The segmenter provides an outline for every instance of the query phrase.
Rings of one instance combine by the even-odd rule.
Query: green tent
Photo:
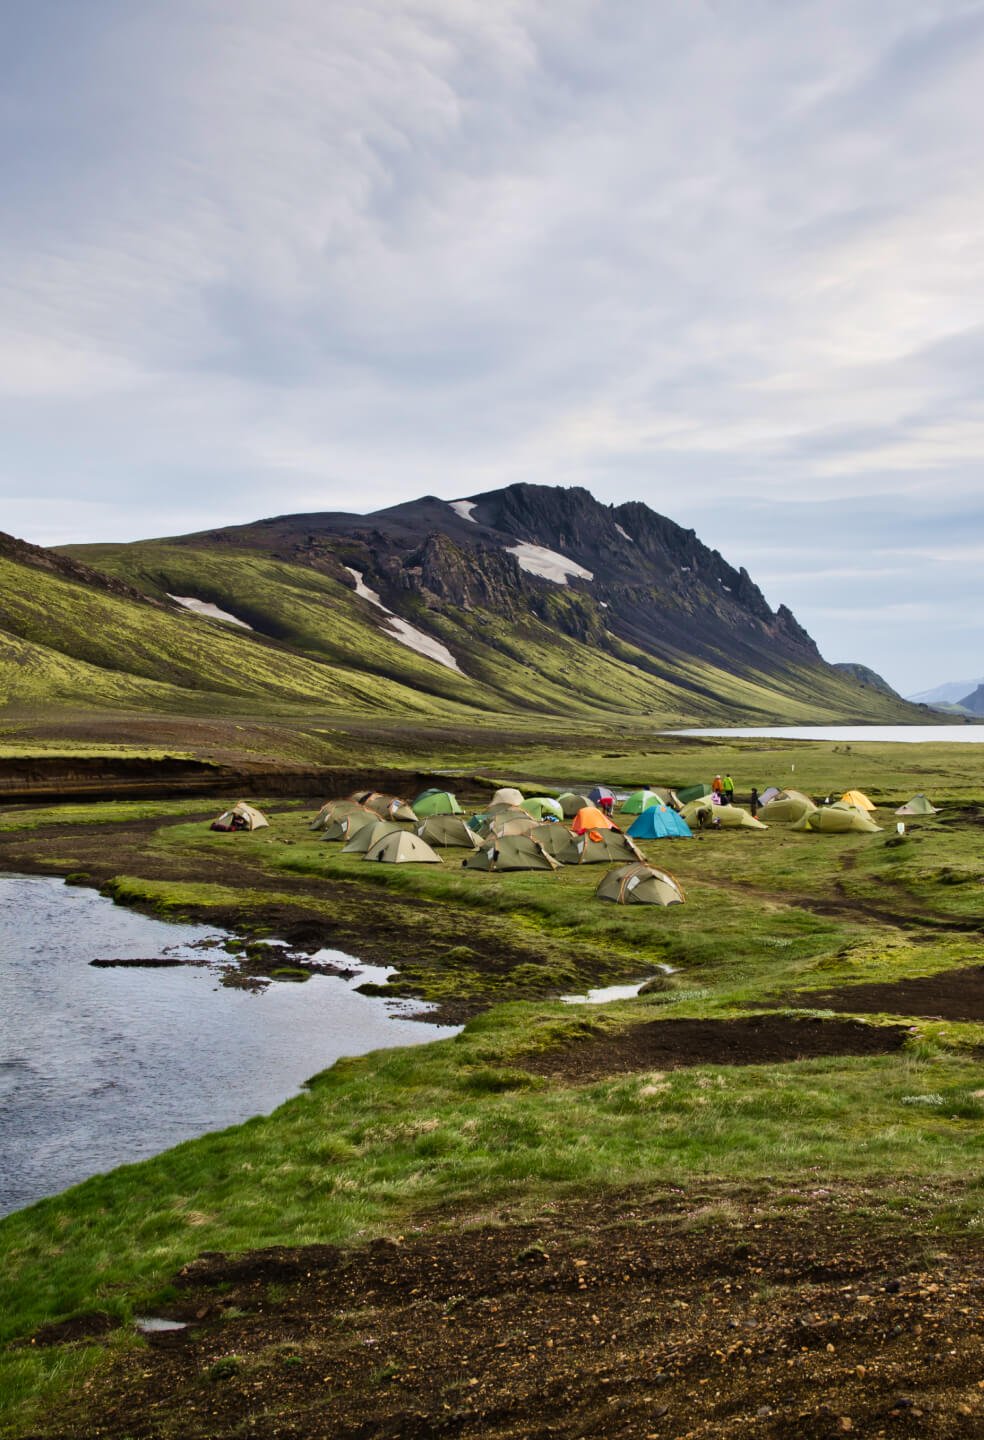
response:
[[[437,815],[456,815],[462,813],[462,808],[452,792],[440,790],[426,791],[415,799],[411,807],[418,818]]]
[[[939,813],[938,808],[931,804],[925,795],[918,794],[893,812],[899,817],[914,817],[927,816]]]
[[[425,817],[416,828],[417,835],[432,845],[439,845],[445,847],[461,847],[473,850],[478,847],[479,841],[474,831],[472,831],[461,816],[444,814]]]
[[[676,794],[681,806],[686,806],[689,802],[701,799],[711,794],[711,785],[701,783],[678,789]]]
[[[647,808],[662,803],[661,798],[656,792],[649,789],[643,788],[628,795],[620,808],[623,814],[638,814]]]
[[[558,802],[561,806],[563,817],[569,819],[576,815],[580,809],[587,807],[591,803],[585,794],[578,792],[567,791],[558,796]]]
[[[559,866],[557,861],[529,836],[523,834],[501,837],[491,836],[485,844],[462,862],[466,868],[490,871],[523,870],[556,870]]]
[[[826,833],[877,833],[882,828],[874,823],[866,813],[850,805],[833,804],[829,806],[824,806],[805,816],[791,827],[793,830]]]
[[[409,831],[401,829],[382,836],[365,852],[363,859],[367,861],[378,861],[384,863],[418,863],[439,864],[443,863],[440,856],[420,837]]]
[[[693,828],[701,829],[714,828],[744,828],[764,832],[768,827],[742,807],[731,805],[716,805],[710,802],[693,801],[683,807],[682,818]]]
[[[577,834],[558,824],[540,824],[530,836],[561,864],[569,866],[618,861],[644,861],[644,855],[630,838],[617,829],[608,829]]]
[[[539,820],[548,815],[554,816],[558,821],[564,819],[564,810],[558,801],[550,797],[540,796],[524,799],[521,806],[527,813]]]
[[[677,903],[684,903],[685,897],[682,887],[669,873],[643,863],[636,863],[614,868],[603,877],[596,891],[596,897],[622,904],[642,903],[666,906]]]
[[[547,822],[538,825],[530,833],[530,837],[540,844],[547,853],[562,864],[571,865],[579,863],[580,853],[578,846],[579,837],[563,824]]]

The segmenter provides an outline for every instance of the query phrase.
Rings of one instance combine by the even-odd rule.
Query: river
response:
[[[0,1020],[0,1214],[6,1214],[100,1172],[153,1155],[181,1141],[265,1113],[296,1093],[305,1080],[341,1057],[384,1047],[422,1043],[456,1032],[408,1016],[417,1008],[359,994],[353,987],[388,973],[337,952],[319,952],[318,960],[360,971],[354,980],[316,974],[303,983],[273,982],[256,992],[223,986],[218,966],[230,961],[223,949],[200,949],[203,941],[228,938],[216,929],[154,920],[118,906],[96,893],[52,878],[0,875],[0,984],[4,1000]],[[166,968],[94,968],[90,960],[164,956],[189,962]]]
[[[778,740],[798,740],[831,741],[839,743],[969,743],[984,744],[984,725],[873,726],[857,726],[737,727],[722,729],[688,729],[660,732],[668,735],[721,738],[772,738]]]

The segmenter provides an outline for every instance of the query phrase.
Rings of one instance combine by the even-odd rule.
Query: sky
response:
[[[0,528],[40,544],[145,538],[310,509],[370,510],[428,493],[454,499],[519,481],[586,487],[605,504],[642,499],[748,569],[773,606],[787,603],[830,659],[867,663],[905,693],[984,673],[984,173],[980,160],[984,3],[950,0],[450,0],[35,0],[7,8],[0,64]]]

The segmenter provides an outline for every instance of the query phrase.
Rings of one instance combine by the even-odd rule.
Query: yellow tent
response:
[[[859,790],[850,790],[841,796],[841,803],[853,806],[858,809],[867,812],[873,811],[877,808],[866,795]]]

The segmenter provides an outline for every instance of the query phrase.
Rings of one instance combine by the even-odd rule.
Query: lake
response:
[[[688,729],[660,732],[668,735],[723,738],[773,738],[779,740],[809,740],[845,743],[984,743],[984,725],[924,726],[858,726],[738,727],[722,729]]]
[[[257,992],[223,986],[219,966],[231,959],[222,949],[200,949],[203,942],[228,938],[216,929],[154,920],[118,906],[99,894],[52,878],[0,875],[0,979],[4,1000],[0,1029],[0,1215],[116,1166],[149,1157],[181,1141],[266,1113],[297,1092],[305,1080],[341,1057],[384,1047],[422,1043],[457,1032],[409,1017],[425,1008],[358,994],[354,987],[390,973],[333,951],[320,951],[317,960],[359,971],[355,979],[315,975],[303,983],[272,982]],[[88,963],[95,958],[145,958],[165,955],[188,963],[166,968],[94,968]]]

